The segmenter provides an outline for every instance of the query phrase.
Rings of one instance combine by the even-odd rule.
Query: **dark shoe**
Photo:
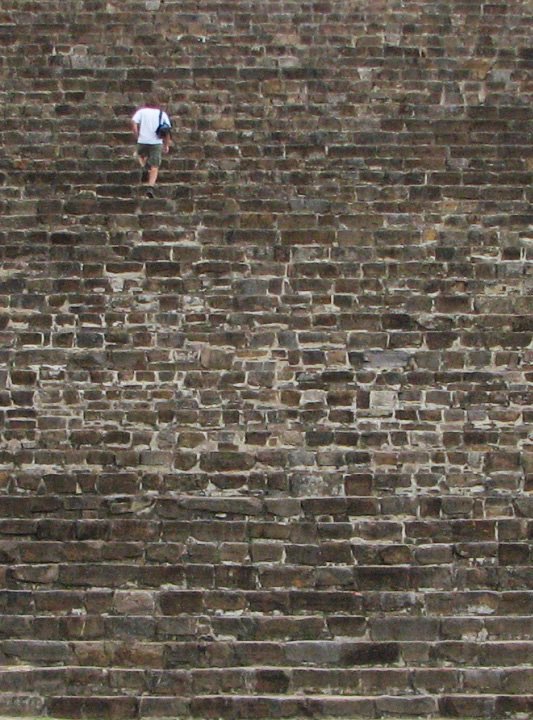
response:
[[[150,198],[154,198],[156,196],[152,187],[148,187],[146,191],[146,196]]]

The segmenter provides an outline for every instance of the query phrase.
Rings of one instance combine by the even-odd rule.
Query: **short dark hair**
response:
[[[158,107],[159,105],[159,100],[157,94],[153,93],[149,93],[144,96],[144,105],[148,107]]]

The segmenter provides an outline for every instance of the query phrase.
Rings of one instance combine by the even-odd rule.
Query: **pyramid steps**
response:
[[[198,2],[194,0],[3,0],[0,18],[0,715],[109,720],[152,718],[256,718],[528,720],[533,714],[531,354],[531,300],[527,265],[531,257],[530,11],[527,2],[378,3],[368,0]],[[132,112],[152,90],[160,93],[175,123],[174,146],[162,164],[154,199],[142,187],[130,126]]]

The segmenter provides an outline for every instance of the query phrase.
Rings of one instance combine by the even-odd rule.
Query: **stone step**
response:
[[[527,718],[533,707],[533,695],[516,696],[504,694],[467,695],[448,692],[440,695],[423,694],[406,696],[385,695],[365,697],[349,697],[334,695],[293,695],[281,696],[277,694],[238,695],[232,696],[220,694],[191,697],[174,694],[166,696],[137,696],[130,694],[116,694],[90,698],[65,694],[45,696],[20,693],[0,698],[0,710],[5,714],[84,718],[110,717],[120,719],[166,717],[195,718],[273,718],[290,718],[297,720],[310,717],[327,718],[378,718],[387,716],[424,717],[433,720],[441,720],[445,718],[510,717],[520,720]]]
[[[519,577],[530,562],[531,546],[526,543],[507,543],[495,546],[462,543],[456,544],[363,546],[356,541],[325,540],[319,544],[289,543],[264,538],[255,540],[224,540],[220,543],[187,539],[183,541],[118,540],[48,541],[44,540],[21,543],[11,540],[0,542],[0,560],[11,564],[6,576],[10,582],[31,573],[31,567],[38,565],[40,569],[58,567],[60,576],[68,562],[79,568],[83,563],[92,570],[95,563],[107,564],[102,571],[103,577],[114,562],[119,569],[124,562],[130,567],[147,565],[155,570],[163,563],[172,564],[176,573],[182,574],[188,564],[213,575],[213,567],[222,566],[227,568],[244,567],[257,580],[267,580],[269,569],[284,568],[287,575],[298,570],[303,573],[302,582],[306,581],[310,568],[326,585],[327,567],[331,566],[332,577],[338,572],[338,583],[364,588],[370,581],[369,575],[374,571],[377,585],[382,583],[384,577],[397,584],[396,567],[407,573],[406,566],[413,568],[412,576],[406,578],[406,584],[433,575],[438,584],[460,583],[469,576],[474,577],[468,570],[472,562],[483,563],[486,569],[479,573],[478,582],[492,583],[498,576]],[[449,582],[439,578],[439,567],[450,574]],[[214,570],[216,578],[220,571]]]
[[[188,527],[190,534],[185,538],[186,528],[160,528],[146,527],[146,539],[112,539],[112,530],[105,527],[105,522],[96,527],[95,539],[68,539],[65,524],[56,541],[48,540],[37,531],[38,540],[18,540],[11,534],[7,533],[8,540],[0,540],[0,558],[15,565],[76,562],[81,563],[122,561],[155,563],[164,561],[201,562],[208,564],[226,563],[251,564],[275,564],[321,566],[330,563],[337,567],[350,566],[391,567],[408,564],[412,566],[448,566],[453,562],[458,568],[468,565],[474,560],[484,563],[486,567],[527,565],[530,559],[531,547],[524,538],[522,542],[451,543],[437,542],[432,544],[382,543],[363,544],[356,538],[350,538],[347,531],[343,541],[332,527],[328,538],[328,527],[315,528],[294,526],[290,529],[294,539],[280,537],[286,526],[282,526],[277,533],[261,532],[262,528],[235,528],[240,537],[230,539],[228,534],[218,542],[215,537],[199,539],[195,536],[195,526]],[[184,537],[171,538],[173,532]],[[253,539],[254,530],[260,530]],[[90,524],[84,530],[90,532]],[[139,532],[139,525],[133,530]],[[321,537],[316,538],[317,530]]]
[[[413,567],[408,564],[392,566],[335,567],[324,565],[317,566],[269,563],[261,565],[182,563],[132,563],[129,559],[123,562],[71,563],[29,565],[13,564],[0,566],[7,589],[22,589],[43,584],[50,588],[74,587],[123,588],[133,585],[142,588],[151,588],[165,583],[189,589],[202,587],[221,589],[283,589],[298,586],[310,589],[353,590],[358,592],[385,590],[410,592],[432,587],[439,592],[468,587],[478,590],[497,590],[504,582],[510,589],[521,590],[531,588],[530,565],[496,568],[481,571],[475,568],[457,568],[452,565]]]
[[[181,606],[184,613],[220,614],[226,612],[246,615],[259,613],[267,617],[280,615],[297,616],[334,612],[345,615],[380,614],[384,616],[403,613],[407,616],[447,617],[456,616],[460,620],[472,618],[508,617],[513,621],[530,613],[533,591],[521,590],[473,590],[469,589],[440,592],[429,589],[407,592],[390,590],[358,592],[350,590],[300,589],[253,589],[188,589],[165,586],[169,602],[173,603],[175,613],[179,615]],[[50,589],[42,586],[31,589],[0,589],[0,611],[8,615],[17,614],[39,615],[48,614],[61,616],[71,614],[82,615],[100,613],[116,615],[119,608],[129,606],[133,608],[156,605],[159,591],[147,589],[75,588]]]
[[[518,565],[527,564],[530,553],[527,535],[532,523],[505,518],[486,526],[492,533],[496,530],[516,530],[518,536],[495,542],[493,534],[481,541],[470,535],[472,523],[467,520],[446,521],[380,520],[381,538],[372,536],[371,520],[365,516],[346,518],[342,521],[318,523],[309,516],[286,521],[269,518],[262,521],[231,513],[222,538],[217,540],[215,532],[221,522],[218,518],[212,531],[207,525],[207,512],[189,523],[183,517],[173,520],[154,514],[148,520],[124,519],[118,512],[102,513],[105,517],[101,520],[85,521],[76,519],[81,513],[65,512],[65,516],[74,516],[71,520],[63,519],[56,513],[49,513],[49,520],[32,524],[31,516],[38,512],[34,503],[21,517],[21,524],[7,519],[2,532],[9,539],[2,542],[2,549],[12,561],[30,562],[72,560],[87,561],[92,551],[99,560],[127,559],[128,550],[133,558],[138,557],[137,544],[143,541],[150,544],[145,558],[157,561],[161,542],[170,543],[168,558],[180,558],[231,561],[231,551],[236,552],[235,561],[282,562],[299,565],[318,565],[330,562],[337,565],[402,565],[406,564],[435,565],[477,558],[486,560],[486,564]],[[27,534],[40,540],[39,546],[33,541],[14,542],[14,537]],[[108,548],[102,547],[101,540],[120,544]],[[263,541],[272,545],[272,554],[268,556],[267,549],[261,545]],[[68,543],[61,549],[53,541],[64,541]],[[429,534],[432,530],[440,535],[432,541]],[[58,518],[58,527],[51,528],[54,516]],[[221,543],[240,543],[222,549]],[[128,530],[135,534],[127,538]]]
[[[141,494],[112,491],[114,483],[133,478],[131,472],[108,472],[101,476],[97,495],[93,488],[99,477],[82,470],[70,476],[79,483],[89,482],[88,492],[71,494],[68,487],[68,474],[50,475],[67,482],[67,492],[60,494],[0,494],[0,533],[10,532],[10,521],[20,521],[32,533],[28,518],[38,524],[47,517],[56,517],[72,528],[77,520],[103,528],[102,521],[150,523],[157,521],[178,521],[182,523],[201,522],[211,518],[221,528],[225,522],[248,522],[268,529],[270,523],[288,525],[311,522],[313,526],[338,531],[338,539],[351,530],[360,517],[384,523],[383,530],[396,528],[399,532],[396,538],[386,535],[385,541],[425,539],[429,542],[495,542],[497,530],[517,532],[517,536],[497,534],[500,541],[526,539],[533,506],[532,499],[527,497],[485,496],[479,499],[456,495],[438,497],[430,495],[413,497],[385,494],[377,488],[376,495],[329,496],[325,495],[281,495],[265,497],[259,494],[217,495],[145,492]],[[204,472],[242,472],[254,463],[252,453],[219,450],[205,452]],[[100,426],[93,431],[97,443],[110,441]],[[78,443],[92,443],[91,432],[79,430]],[[86,520],[80,511],[89,509],[95,514]],[[341,370],[340,375],[354,374],[351,370]],[[257,451],[259,459],[267,460]],[[379,536],[365,539],[379,540]],[[80,518],[73,516],[79,510]],[[32,374],[24,377],[31,381]],[[334,433],[328,442],[333,442]]]
[[[379,178],[369,174],[360,173],[350,179],[353,186],[351,204],[355,212],[340,220],[347,231],[346,220],[359,228],[379,229],[384,224],[378,222],[380,213],[387,217],[395,213],[405,215],[406,224],[409,218],[404,208],[407,202],[414,211],[418,201],[438,203],[447,200],[477,200],[481,208],[492,210],[496,199],[510,212],[524,215],[524,225],[527,220],[529,196],[526,188],[531,182],[531,173],[498,172],[499,185],[489,193],[485,183],[490,179],[464,173],[454,183],[433,177],[431,194],[410,177],[409,171],[400,166],[394,179],[384,185]],[[91,190],[100,192],[100,186],[113,182],[119,172],[124,174],[124,182],[136,183],[139,167],[128,144],[124,143],[117,147],[91,148],[92,158],[85,158],[82,149],[69,155],[57,156],[57,145],[41,148],[37,154],[32,147],[20,146],[17,167],[4,167],[4,182],[29,186],[50,181],[51,188],[56,189],[70,183],[71,187],[86,186]],[[252,166],[261,156],[247,160],[235,159],[234,166],[221,172],[209,167],[210,159],[198,160],[196,151],[189,151],[186,146],[174,149],[169,156],[164,158],[160,169],[158,186],[165,182],[174,187],[186,183],[194,187],[195,195],[212,197],[213,189],[217,187],[217,178],[226,180],[226,192],[237,198],[248,199],[254,187],[271,187],[270,199],[276,200],[276,183],[268,170],[258,171]],[[332,172],[327,169],[313,171],[308,171],[308,184],[322,185]],[[372,209],[376,219],[370,224],[369,205],[364,196],[372,201]],[[291,168],[280,168],[281,176],[290,174]],[[380,180],[381,190],[374,190],[373,183]],[[398,188],[395,197],[386,189]],[[243,175],[248,182],[238,184]],[[331,160],[331,165],[338,166],[338,161]]]
[[[179,694],[197,696],[208,695],[217,690],[228,696],[252,693],[278,692],[281,696],[299,693],[322,695],[330,695],[333,688],[338,696],[358,696],[375,697],[381,695],[385,687],[391,696],[406,697],[432,693],[461,691],[468,696],[500,694],[517,695],[528,691],[532,677],[532,669],[518,667],[490,668],[368,668],[333,669],[301,667],[244,667],[162,671],[155,669],[108,668],[70,666],[43,668],[28,667],[18,668],[1,668],[0,673],[0,693],[23,693],[29,686],[45,686],[48,695],[64,692],[67,686],[70,694],[85,697],[119,694],[125,691],[158,697],[169,695],[173,691]]]
[[[68,611],[68,598],[63,598],[63,607],[54,613],[52,601],[48,613],[44,607],[32,614],[0,614],[1,637],[19,640],[32,639],[43,641],[108,640],[163,641],[178,639],[193,641],[200,636],[214,640],[262,641],[331,640],[354,639],[377,642],[402,641],[453,642],[457,641],[498,642],[526,641],[533,640],[533,620],[528,616],[459,616],[427,615],[420,617],[412,615],[371,611],[366,608],[368,598],[364,593],[360,593],[360,604],[366,614],[337,614],[325,612],[318,614],[263,615],[241,608],[239,615],[222,616],[214,605],[211,609],[209,593],[164,590],[160,592],[124,591],[115,593],[112,608],[99,614]]]
[[[469,551],[494,556],[498,547],[504,548],[527,541],[532,522],[528,517],[515,517],[510,507],[508,514],[499,517],[451,518],[440,517],[440,504],[427,503],[428,514],[418,516],[418,503],[397,503],[395,498],[359,497],[361,504],[338,504],[348,512],[322,515],[312,511],[316,504],[307,503],[305,498],[289,497],[272,500],[241,496],[228,504],[227,498],[188,496],[152,503],[149,496],[96,496],[88,491],[86,495],[22,496],[3,496],[0,506],[4,510],[0,519],[0,537],[13,538],[28,536],[41,540],[61,540],[70,541],[111,540],[185,541],[191,539],[207,542],[229,540],[240,541],[268,539],[287,543],[316,545],[329,540],[344,543],[352,541],[356,551],[374,553],[388,547],[394,552],[401,548],[407,550],[414,543],[422,551],[429,546],[453,546],[467,555]],[[375,517],[381,504],[404,508],[396,515],[385,513],[375,520],[384,536],[373,534],[369,524]],[[113,483],[126,485],[132,478],[112,475],[99,481],[102,492]],[[92,509],[95,515],[88,519],[80,511]],[[91,483],[96,479],[78,477],[75,481]],[[517,508],[528,509],[528,503],[519,503]],[[461,510],[469,516],[470,510]]]
[[[318,668],[348,668],[352,666],[397,666],[438,667],[452,664],[485,667],[511,667],[527,665],[533,649],[533,641],[486,641],[456,640],[434,641],[375,641],[344,639],[335,640],[253,641],[202,640],[184,641],[171,640],[157,641],[137,640],[134,634],[127,640],[67,640],[58,641],[19,639],[0,640],[0,654],[3,666],[17,666],[30,662],[35,665],[88,665],[102,667],[146,667],[163,669],[241,667],[269,665],[284,667],[305,665]],[[135,630],[135,622],[129,623]]]

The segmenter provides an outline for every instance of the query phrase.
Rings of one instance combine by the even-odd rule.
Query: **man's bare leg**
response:
[[[150,167],[148,171],[148,181],[145,187],[147,188],[146,193],[148,197],[154,197],[154,189],[156,182],[158,174],[158,167]]]
[[[158,174],[158,167],[152,167],[149,169],[148,176],[148,186],[152,187],[155,186],[157,180]]]
[[[141,170],[141,183],[145,183],[148,179],[149,171],[147,167],[147,163],[148,159],[146,156],[137,155],[137,159],[139,163]]]

